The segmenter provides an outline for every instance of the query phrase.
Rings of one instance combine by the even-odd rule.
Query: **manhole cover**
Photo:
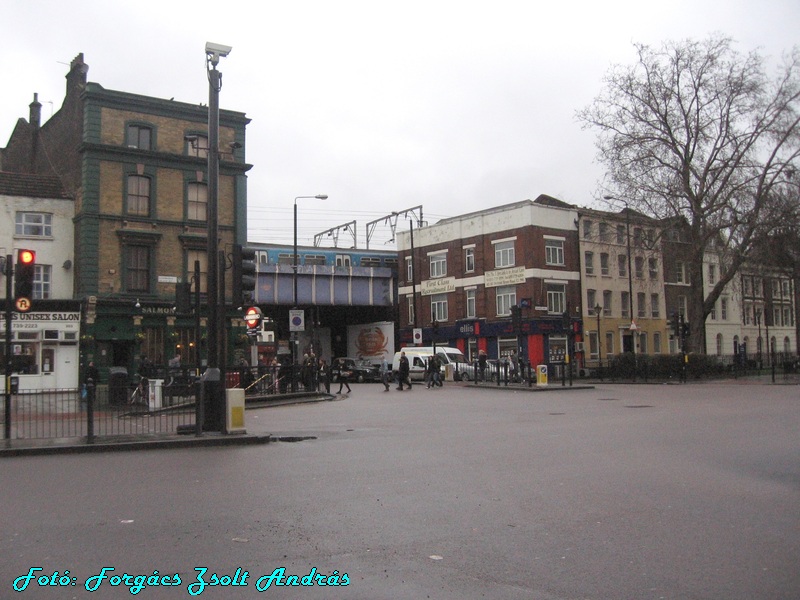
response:
[[[625,405],[626,408],[650,408],[653,406],[651,405]]]
[[[552,412],[548,414],[552,416],[554,416],[565,415],[567,413],[561,412]]]

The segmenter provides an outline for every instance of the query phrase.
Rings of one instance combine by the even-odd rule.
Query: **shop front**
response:
[[[35,308],[40,309],[24,313],[12,312],[10,348],[10,357],[6,356],[6,344],[1,345],[3,371],[10,361],[12,376],[19,391],[78,389],[79,382],[79,348],[81,316],[79,303],[63,301],[37,301]],[[6,322],[3,318],[0,322],[0,333],[6,342]]]

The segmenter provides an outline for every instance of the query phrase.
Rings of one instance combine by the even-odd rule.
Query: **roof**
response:
[[[65,199],[73,198],[67,193],[58,177],[25,173],[13,173],[0,171],[0,195],[42,198]]]

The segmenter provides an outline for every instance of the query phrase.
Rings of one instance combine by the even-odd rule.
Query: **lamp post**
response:
[[[599,374],[601,381],[603,380],[602,369],[602,349],[601,338],[600,321],[600,317],[602,306],[598,303],[594,308],[595,313],[597,321],[597,334],[598,356],[598,362],[599,366],[598,368]]]
[[[293,215],[294,232],[293,255],[292,259],[293,273],[293,309],[297,310],[297,273],[298,269],[297,230],[298,223],[297,212],[297,200],[302,199],[314,199],[325,200],[329,197],[325,194],[318,194],[313,196],[301,196],[295,197]],[[291,387],[293,392],[297,391],[296,368],[296,358],[297,354],[296,347],[296,331],[291,331],[291,350],[292,370]]]
[[[205,413],[204,428],[208,430],[221,431],[224,425],[223,394],[220,366],[220,331],[221,327],[219,290],[220,286],[218,247],[219,236],[218,215],[219,141],[219,95],[222,83],[222,74],[216,69],[221,57],[227,57],[232,47],[207,42],[205,48],[207,60],[207,73],[209,84],[208,130],[208,154],[207,158],[208,178],[208,223],[207,227],[208,249],[208,269],[207,278],[208,306],[208,356],[207,369],[204,377],[206,384],[208,409]]]
[[[630,208],[628,202],[619,198],[612,196],[603,196],[607,200],[616,200],[624,203],[625,207],[626,239],[629,303],[629,309],[631,322],[629,329],[631,336],[631,349],[633,357],[633,377],[635,381],[637,367],[636,344],[637,329],[635,325],[633,309],[634,305],[633,303],[632,272],[631,242],[630,231]]]

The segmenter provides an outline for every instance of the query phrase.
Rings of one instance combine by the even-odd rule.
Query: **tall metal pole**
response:
[[[294,232],[293,243],[293,255],[292,259],[293,271],[293,301],[292,306],[293,310],[297,310],[297,272],[298,268],[297,233],[298,224],[297,211],[297,197],[294,201],[293,220],[293,228]],[[297,392],[296,368],[297,352],[296,348],[297,342],[297,335],[293,328],[290,333],[291,353],[291,392]]]
[[[410,245],[411,257],[412,279],[412,291],[414,310],[414,325],[420,322],[419,310],[417,292],[417,267],[415,257],[415,253],[413,229],[413,220],[409,220],[410,226]]]
[[[11,439],[11,374],[13,366],[12,355],[12,320],[13,314],[12,304],[13,300],[12,293],[12,273],[13,258],[10,254],[6,256],[5,266],[6,288],[5,335],[5,370],[4,435],[6,440]]]
[[[631,324],[635,323],[633,309],[634,305],[633,300],[633,292],[632,281],[633,277],[632,268],[631,245],[630,232],[630,209],[626,202],[626,236],[627,252],[628,274],[629,300],[629,305]],[[630,330],[631,338],[631,346],[633,357],[633,362],[634,366],[633,375],[635,381],[637,366],[636,341],[637,331],[631,326]]]
[[[208,326],[208,366],[204,376],[207,386],[207,409],[205,416],[204,429],[221,432],[224,427],[223,391],[220,368],[220,332],[221,328],[219,286],[220,273],[218,257],[219,248],[218,201],[219,156],[219,93],[221,89],[221,73],[217,70],[220,54],[215,51],[216,46],[206,44],[207,72],[209,84],[209,100],[208,123],[209,134],[208,153],[208,223],[207,231],[208,243],[208,281],[207,285],[209,321]],[[229,49],[221,56],[226,56]]]

